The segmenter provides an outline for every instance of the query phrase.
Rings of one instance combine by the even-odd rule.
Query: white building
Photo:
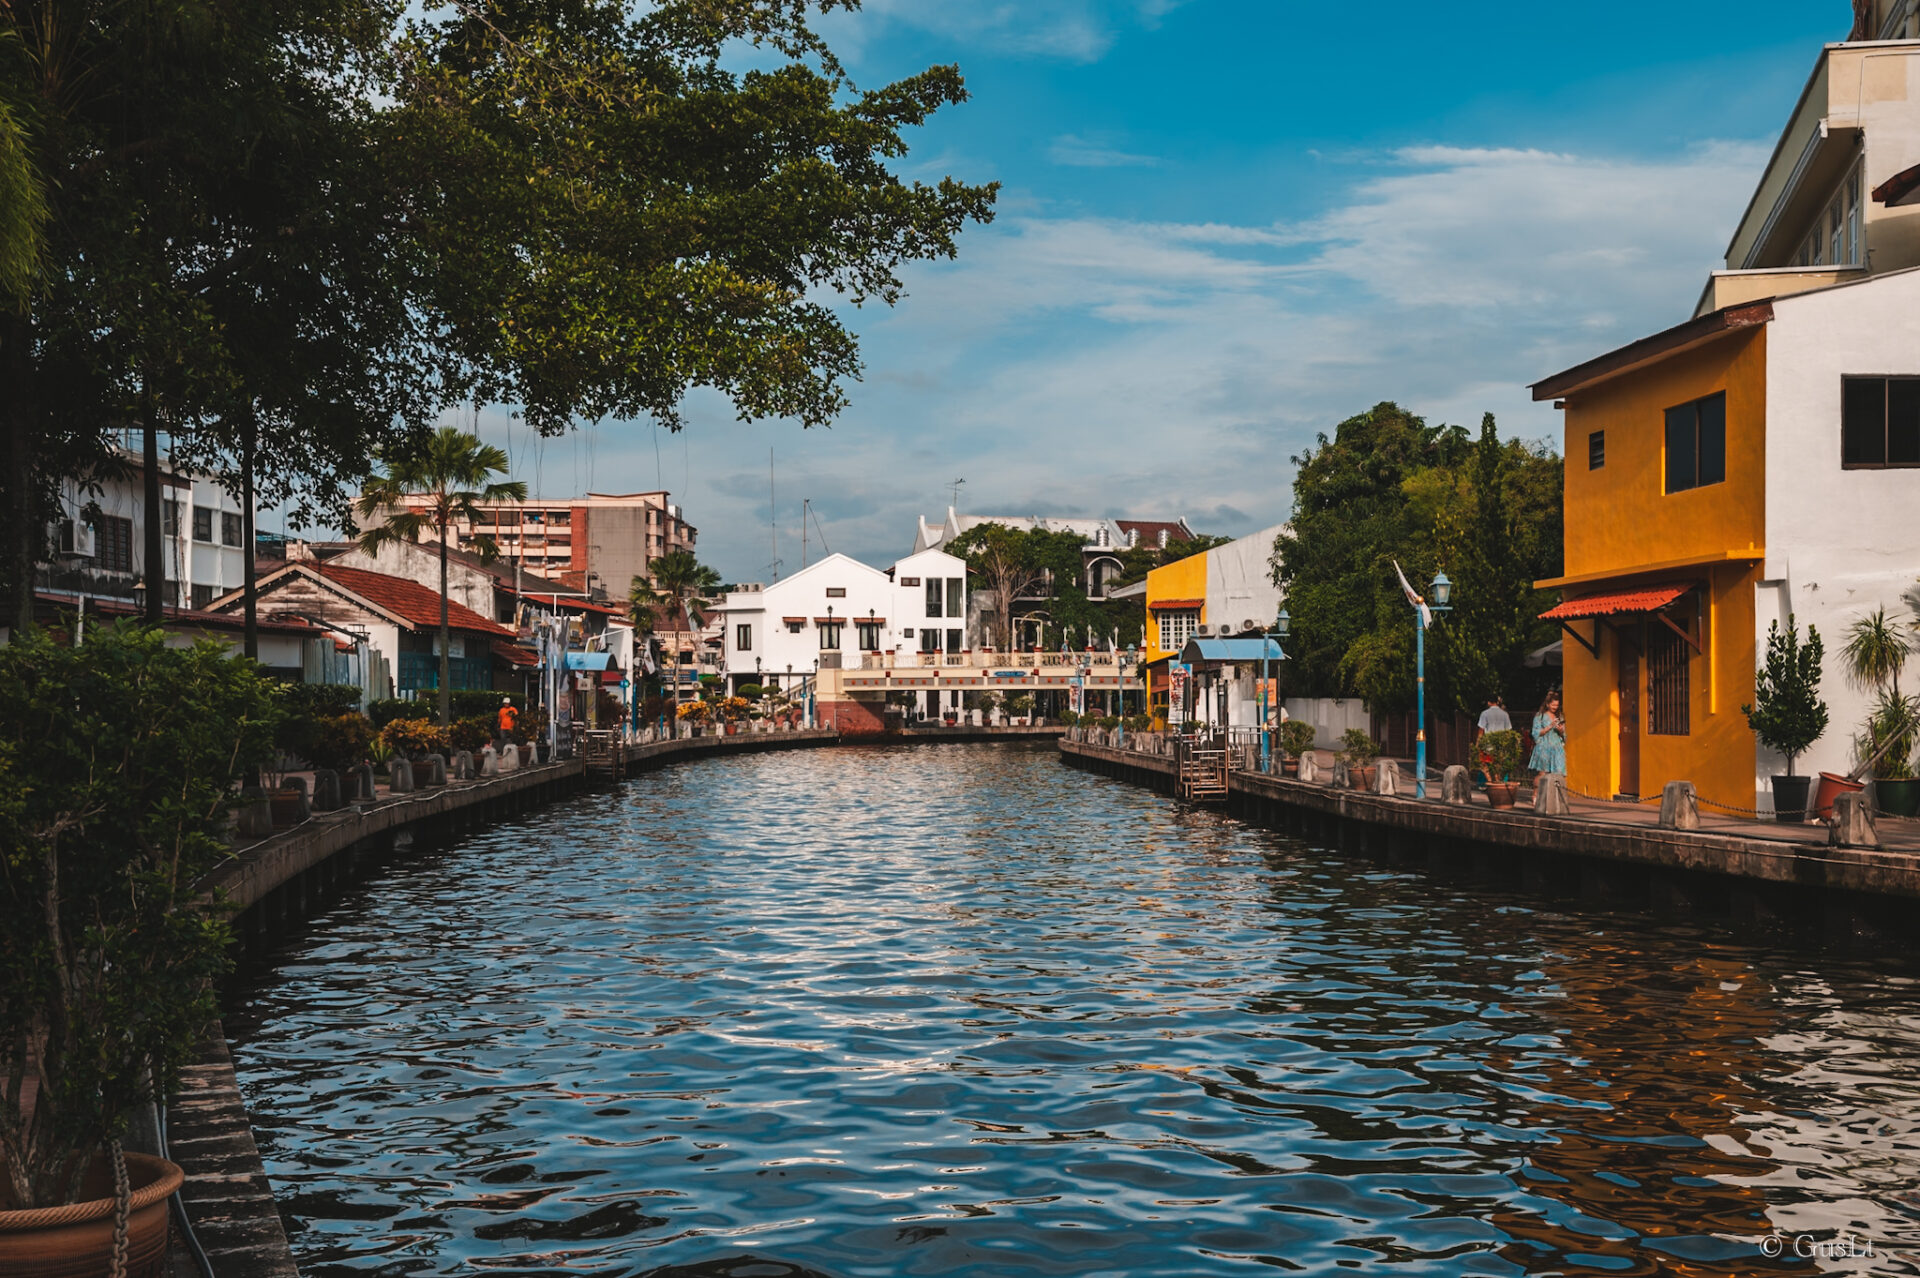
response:
[[[60,593],[130,599],[146,581],[144,467],[139,455],[118,448],[116,469],[94,493],[73,479],[62,480],[59,497],[63,513],[53,531],[53,555],[40,571],[40,587]],[[167,466],[163,460],[161,473],[163,553],[163,604],[202,610],[215,598],[241,585],[250,547],[245,544],[245,522],[242,504],[209,476]]]
[[[796,691],[820,669],[855,669],[900,652],[959,654],[966,648],[965,623],[969,604],[965,562],[943,552],[927,551],[904,558],[884,572],[840,554],[831,554],[783,581],[731,591],[717,611],[722,623],[722,665],[730,691],[748,683]],[[940,707],[930,702],[927,711],[936,714]],[[949,697],[957,705],[958,692]]]

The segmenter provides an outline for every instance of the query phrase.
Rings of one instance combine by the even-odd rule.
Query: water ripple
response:
[[[1048,752],[946,746],[774,754],[669,769],[609,795],[586,796],[388,871],[287,944],[229,1019],[237,1066],[303,1270],[311,1274],[612,1274],[678,1278],[862,1278],[869,1275],[1194,1275],[1357,1268],[1413,1275],[1920,1273],[1920,986],[1906,973],[1741,946],[1710,930],[1558,913],[1527,901],[1387,872],[1062,767]],[[1774,1232],[1858,1236],[1872,1259],[1767,1259],[1760,1244]]]

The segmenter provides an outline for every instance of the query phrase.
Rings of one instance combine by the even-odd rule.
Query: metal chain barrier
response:
[[[116,1205],[113,1224],[112,1255],[110,1269],[111,1278],[125,1278],[127,1256],[131,1193],[122,1142],[117,1136],[110,1143],[110,1152],[115,1184]]]

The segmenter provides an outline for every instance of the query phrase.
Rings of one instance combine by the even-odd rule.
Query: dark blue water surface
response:
[[[702,761],[551,807],[454,847],[400,862],[355,891],[277,954],[229,1020],[242,1085],[305,1272],[419,1274],[1209,1275],[1358,1270],[1418,1275],[1920,1273],[1920,986],[1897,970],[1742,945],[1711,930],[1584,914],[1367,865],[1065,767],[1049,752],[985,746],[818,751]],[[1873,1256],[1795,1261],[1792,1252],[1848,1236]]]

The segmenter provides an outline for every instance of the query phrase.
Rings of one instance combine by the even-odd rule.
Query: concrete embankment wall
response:
[[[1240,771],[1230,775],[1229,813],[1320,846],[1377,859],[1385,864],[1575,900],[1600,908],[1644,910],[1663,915],[1728,923],[1854,949],[1911,948],[1920,937],[1920,859],[1908,853],[1817,846],[1704,832],[1690,832],[1461,807],[1342,789]],[[1066,763],[1173,795],[1176,785],[1172,759],[1063,739],[1059,747]]]

